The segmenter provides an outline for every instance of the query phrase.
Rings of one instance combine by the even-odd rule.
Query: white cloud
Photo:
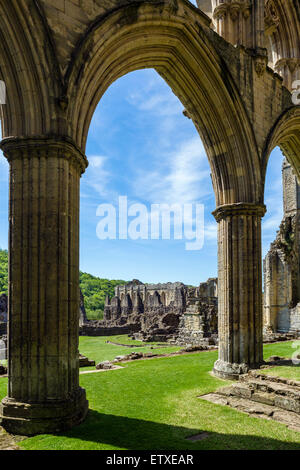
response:
[[[217,222],[213,223],[210,223],[205,225],[205,240],[213,241],[217,241]]]
[[[9,166],[8,162],[5,157],[4,157],[2,152],[0,152],[0,181],[3,183],[8,183],[8,174]]]
[[[0,151],[0,164],[3,165],[7,165],[8,167],[8,163],[5,157],[4,156],[2,151]]]
[[[280,212],[278,212],[278,213],[271,216],[262,223],[262,229],[267,232],[273,232],[279,229],[279,226],[282,220],[282,216]]]
[[[152,112],[160,116],[171,116],[179,114],[183,109],[183,107],[179,100],[173,95],[170,93],[165,93],[163,94],[155,94],[147,98],[143,102],[142,100],[137,104],[137,108],[141,111]]]
[[[263,257],[266,255],[270,248],[270,244],[275,240],[276,236],[278,230],[283,217],[282,196],[282,188],[281,184],[277,187],[275,179],[274,182],[274,196],[270,197],[266,199],[266,204],[268,211],[262,222],[262,237]],[[273,187],[273,181],[272,183],[272,189]]]
[[[134,186],[138,195],[151,203],[175,203],[182,204],[196,202],[203,202],[203,198],[211,194],[212,188],[210,177],[210,172],[206,159],[206,155],[202,144],[200,138],[195,137],[185,142],[181,143],[176,151],[153,159],[153,172],[139,171]]]
[[[107,160],[107,156],[101,156],[93,155],[88,157],[89,165],[87,172],[87,176],[85,179],[83,176],[83,185],[87,185],[90,187],[102,197],[104,197],[107,195],[108,191],[107,187],[111,176],[109,172],[105,167]]]
[[[181,103],[178,99],[164,84],[162,86],[162,78],[157,74],[153,75],[152,72],[147,80],[143,82],[143,87],[139,86],[138,90],[128,93],[126,99],[128,103],[136,108],[140,111],[149,112],[154,114],[158,117],[169,116],[174,116],[179,114],[183,111],[183,107]]]

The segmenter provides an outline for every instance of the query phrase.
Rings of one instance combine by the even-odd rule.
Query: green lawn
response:
[[[200,400],[198,396],[215,390],[226,383],[212,376],[210,372],[218,352],[210,351],[167,358],[151,359],[124,364],[124,369],[80,376],[81,385],[86,389],[90,405],[89,415],[85,423],[65,433],[58,435],[43,435],[24,440],[19,444],[25,449],[96,449],[101,450],[126,449],[131,450],[148,449],[152,450],[233,449],[300,449],[300,433],[288,430],[284,425],[271,421],[250,417],[235,410]],[[91,359],[102,360],[111,358],[120,353],[119,346],[105,345],[104,338],[85,338],[80,338],[80,351]],[[265,358],[276,354],[288,357],[293,353],[292,343],[265,345]],[[204,440],[193,443],[186,441],[186,437],[206,430],[208,437]],[[5,396],[7,379],[3,378],[0,381],[0,396]]]
[[[279,376],[290,379],[298,381],[300,381],[300,367],[299,365],[295,366],[287,366],[289,367],[284,366],[274,367],[263,370],[261,371],[264,373],[268,375],[272,375]]]
[[[94,360],[98,363],[105,360],[112,360],[119,355],[126,355],[135,352],[151,352],[157,354],[166,354],[178,351],[183,348],[176,346],[164,346],[156,349],[158,343],[143,343],[129,339],[127,335],[121,335],[123,336],[99,337],[80,337],[79,342],[79,349],[81,353]],[[106,343],[107,340],[123,344],[131,344],[139,346],[144,345],[143,347],[130,348],[125,346],[119,346],[112,344]],[[94,367],[90,368],[85,368],[81,370],[87,370],[94,369]],[[155,349],[151,349],[151,347],[155,347]]]
[[[292,342],[282,343],[271,345],[265,346],[264,351],[264,360],[268,359],[271,355],[277,355],[282,357],[291,358],[296,351],[299,352],[300,346],[300,342],[298,341]],[[300,381],[300,364],[296,364],[291,366],[283,366],[273,367],[266,369],[262,369],[261,373],[262,372],[266,374],[271,375],[279,376],[294,380]]]

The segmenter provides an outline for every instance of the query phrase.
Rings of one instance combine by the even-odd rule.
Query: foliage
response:
[[[9,293],[8,292],[8,252],[9,251],[0,249],[0,295]]]
[[[90,274],[86,273],[80,272],[80,287],[84,297],[86,313],[88,318],[92,320],[95,319],[101,319],[103,316],[103,312],[105,303],[105,299],[108,294],[109,298],[114,296],[114,288],[118,285],[122,285],[126,283],[126,281],[118,280],[113,280],[101,279]]]
[[[84,296],[86,312],[89,319],[100,319],[103,317],[103,313],[106,295],[113,296],[115,286],[125,284],[127,281],[101,279],[90,274],[86,273],[80,272],[80,287]],[[0,249],[0,294],[7,294],[8,288],[8,251]]]

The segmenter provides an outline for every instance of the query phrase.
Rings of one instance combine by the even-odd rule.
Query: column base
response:
[[[213,371],[212,372],[216,377],[221,378],[227,380],[239,380],[240,375],[247,374],[250,369],[259,369],[261,364],[255,364],[251,365],[247,364],[229,363],[221,360],[217,360],[214,365]]]
[[[30,403],[18,402],[11,398],[7,397],[3,399],[0,405],[0,419],[2,427],[9,433],[19,435],[30,436],[39,434],[54,433],[65,431],[83,422],[86,417],[88,410],[88,403],[84,389],[79,388],[76,394],[68,400],[64,401],[59,401],[40,403]]]

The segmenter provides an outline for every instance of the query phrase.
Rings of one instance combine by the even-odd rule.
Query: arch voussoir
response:
[[[276,146],[280,147],[285,156],[292,166],[299,181],[300,181],[300,106],[293,106],[285,111],[278,119],[272,128],[267,138],[263,154],[263,158],[262,162],[263,168],[262,172],[265,177],[269,157],[271,152]]]
[[[185,107],[187,116],[192,119],[204,144],[210,164],[217,208],[214,214],[218,224],[219,262],[219,359],[215,365],[215,374],[224,377],[235,377],[262,362],[261,219],[265,212],[262,192],[265,169],[261,160],[261,142],[265,137],[264,114],[257,111],[264,84],[271,87],[270,71],[266,70],[265,56],[236,48],[210,29],[210,19],[186,0],[149,0],[131,1],[91,2],[63,2],[73,5],[75,19],[53,1],[39,0],[0,0],[3,13],[0,17],[0,36],[4,49],[0,54],[0,78],[6,81],[8,88],[7,106],[2,108],[4,139],[2,149],[10,164],[10,273],[9,277],[10,369],[8,397],[2,401],[1,410],[4,426],[13,432],[19,431],[29,434],[62,430],[82,421],[86,415],[88,403],[78,381],[79,229],[79,179],[87,164],[85,151],[90,123],[94,112],[103,95],[112,83],[129,72],[145,68],[153,68],[162,76]],[[299,108],[293,108],[281,117],[273,128],[266,146],[265,167],[268,153],[273,146],[280,145],[299,172]],[[249,19],[250,30],[261,24],[262,16],[258,23]],[[238,72],[246,63],[249,77]],[[261,124],[259,140],[253,131]],[[229,51],[225,61],[221,55],[224,50]],[[275,103],[281,109],[282,98]],[[236,62],[230,70],[230,59]]]
[[[92,28],[90,33],[80,45],[77,56],[68,72],[68,86],[67,91],[70,105],[68,111],[71,136],[84,152],[90,122],[96,107],[102,96],[113,81],[129,72],[143,68],[155,68],[163,77],[182,102],[197,128],[205,146],[212,170],[217,205],[240,202],[260,202],[260,167],[255,143],[243,105],[233,81],[228,89],[223,78],[224,74],[224,65],[214,48],[204,34],[199,34],[199,24],[187,15],[181,16],[180,11],[172,12],[171,8],[161,9],[147,3],[144,5],[125,7],[109,15]],[[88,57],[84,67],[80,66],[82,56]],[[208,26],[202,21],[202,29]],[[226,78],[230,83],[230,73]],[[248,178],[250,172],[254,177]]]

